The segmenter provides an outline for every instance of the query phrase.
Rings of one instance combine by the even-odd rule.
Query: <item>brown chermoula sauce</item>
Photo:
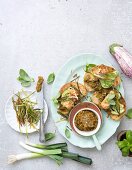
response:
[[[76,116],[74,121],[75,125],[79,130],[84,131],[94,131],[92,130],[96,129],[98,123],[98,119],[96,114],[94,112],[87,110],[83,110],[79,112]]]

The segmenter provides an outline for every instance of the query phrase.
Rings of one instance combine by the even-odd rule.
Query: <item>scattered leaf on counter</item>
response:
[[[16,79],[19,81],[23,87],[29,87],[31,84],[31,82],[34,82],[34,79],[29,76],[23,69],[20,69],[19,72],[19,77]]]
[[[48,141],[54,138],[55,137],[55,133],[48,132],[50,133],[46,133],[45,136],[45,140]]]
[[[68,139],[69,139],[71,135],[70,130],[66,128],[65,130],[65,134]]]
[[[130,119],[132,119],[132,108],[130,109],[128,109],[126,116]]]
[[[50,73],[52,74],[49,74],[47,81],[48,84],[52,84],[50,83],[54,82],[55,78],[55,74],[54,73]]]

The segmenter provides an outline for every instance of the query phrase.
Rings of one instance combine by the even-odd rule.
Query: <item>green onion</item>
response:
[[[20,160],[34,158],[38,158],[43,157],[45,156],[37,153],[22,153],[24,154],[10,155],[8,157],[8,164],[10,164]]]
[[[55,149],[62,148],[67,146],[67,143],[59,143],[48,145],[39,144],[35,144],[27,142],[25,143],[28,145],[36,148],[43,149]]]
[[[27,145],[22,142],[18,143],[24,148],[32,152],[41,154],[46,155],[50,155],[59,154],[63,153],[61,151],[61,149],[47,150],[38,149]]]
[[[91,165],[92,163],[92,159],[85,157],[82,156],[75,153],[67,152],[62,152],[62,154],[61,154],[63,157],[71,159],[84,164]]]
[[[24,148],[34,153],[25,153],[16,155],[12,155],[8,156],[8,164],[14,163],[15,162],[19,160],[34,158],[38,158],[47,156],[52,159],[59,165],[61,165],[63,160],[63,158],[67,158],[84,164],[90,165],[92,164],[92,160],[89,158],[81,156],[75,153],[68,152],[67,145],[67,143],[58,143],[50,145],[44,145],[29,143],[25,144],[22,142],[20,142],[20,145]],[[47,149],[48,146],[48,151]],[[56,149],[59,148],[61,149]],[[38,148],[39,146],[39,150]]]

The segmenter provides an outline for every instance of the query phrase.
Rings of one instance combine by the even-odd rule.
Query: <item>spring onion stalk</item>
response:
[[[55,149],[62,148],[67,146],[67,143],[58,143],[49,145],[37,144],[32,143],[28,142],[26,142],[26,145],[34,147],[40,149]]]
[[[73,153],[69,152],[62,152],[61,156],[62,155],[64,158],[75,159],[73,160],[78,160],[78,154]]]
[[[78,160],[73,159],[76,161],[84,164],[91,165],[92,163],[92,159],[85,157],[79,155],[78,158]]]
[[[85,157],[82,156],[75,153],[67,152],[62,152],[62,154],[61,154],[64,158],[68,158],[76,161],[84,164],[91,165],[92,163],[92,159]]]
[[[59,155],[49,155],[47,156],[51,158],[51,159],[55,160],[55,162],[59,165],[60,165],[64,162],[61,161],[63,161],[63,157]]]
[[[75,153],[68,152],[67,149],[67,144],[65,143],[61,143],[49,145],[45,145],[48,146],[54,146],[58,147],[59,145],[60,149],[54,149],[50,148],[51,150],[48,149],[48,150],[44,148],[42,150],[42,148],[40,149],[36,148],[36,144],[27,143],[30,145],[27,145],[22,142],[20,142],[20,145],[24,148],[34,153],[26,153],[15,155],[9,155],[8,158],[8,164],[10,164],[20,160],[27,159],[35,158],[39,158],[47,156],[52,159],[59,165],[61,165],[63,160],[63,158],[67,158],[84,164],[91,165],[92,163],[92,159],[85,157],[82,156]],[[65,151],[62,150],[67,150]]]
[[[32,147],[27,145],[22,142],[18,143],[24,148],[32,152],[41,154],[45,155],[49,155],[60,154],[62,153],[61,149],[48,150],[44,150]]]

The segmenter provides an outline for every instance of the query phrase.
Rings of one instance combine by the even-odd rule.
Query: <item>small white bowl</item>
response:
[[[100,128],[101,124],[101,120],[100,116],[95,110],[88,108],[84,108],[80,110],[74,115],[73,122],[73,126],[75,131],[79,134],[83,136],[91,136],[97,133]],[[75,118],[80,111],[84,111],[82,110],[87,110],[91,111],[96,114],[96,115],[98,119],[98,123],[96,129],[95,129],[91,131],[82,131],[77,128],[75,124]]]

